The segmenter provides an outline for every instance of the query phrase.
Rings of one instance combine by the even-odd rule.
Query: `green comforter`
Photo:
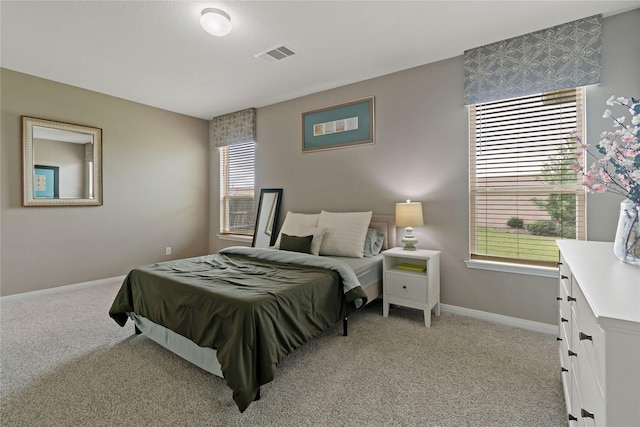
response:
[[[240,411],[244,411],[253,400],[260,386],[273,380],[277,363],[288,354],[333,325],[358,306],[366,302],[364,291],[344,267],[342,262],[327,266],[321,257],[250,248],[230,248],[218,254],[148,265],[132,270],[126,278],[108,313],[119,325],[124,326],[131,311],[192,340],[200,346],[216,349],[222,372]]]

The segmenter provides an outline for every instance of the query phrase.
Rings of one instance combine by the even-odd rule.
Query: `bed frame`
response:
[[[131,313],[130,315],[133,321],[135,333],[139,334],[143,333],[150,339],[202,369],[219,377],[224,378],[216,354],[216,350],[199,346],[192,341],[160,325],[156,324],[145,318]],[[395,218],[391,215],[373,215],[371,220],[370,227],[383,231],[384,239],[382,250],[386,250],[395,246],[396,239]],[[367,296],[367,304],[382,296],[382,280],[364,289]],[[343,320],[343,335],[348,336],[348,320],[346,316]],[[260,390],[259,388],[254,400],[260,399]]]

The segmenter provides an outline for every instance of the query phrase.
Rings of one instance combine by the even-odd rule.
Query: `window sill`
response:
[[[247,243],[245,242],[251,243],[253,240],[253,236],[238,235],[226,234],[219,234],[215,236],[222,240],[232,241],[243,242]]]
[[[485,270],[503,272],[536,276],[551,278],[558,278],[558,269],[547,267],[542,267],[519,264],[504,263],[491,261],[466,260],[464,261],[468,268]]]

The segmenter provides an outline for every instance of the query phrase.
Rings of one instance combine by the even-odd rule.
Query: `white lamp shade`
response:
[[[200,23],[204,30],[210,34],[216,36],[226,36],[232,29],[230,17],[227,13],[219,9],[213,8],[207,8],[201,11]]]
[[[395,215],[396,226],[403,227],[415,227],[424,225],[424,222],[421,202],[411,202],[409,201],[405,203],[396,203],[396,217]]]

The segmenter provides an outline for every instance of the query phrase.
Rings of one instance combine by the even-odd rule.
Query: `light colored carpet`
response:
[[[342,337],[339,324],[281,361],[274,381],[262,387],[262,398],[240,414],[223,379],[204,372],[142,336],[135,336],[130,322],[122,329],[108,317],[108,310],[120,284],[113,284],[20,300],[1,302],[0,352],[1,426],[103,426],[124,425],[147,426],[392,426],[566,426],[565,412],[555,336],[500,325],[446,313],[433,320],[431,329],[425,328],[419,311],[392,306],[390,317],[382,318],[381,302],[375,302],[349,319],[349,337]]]

